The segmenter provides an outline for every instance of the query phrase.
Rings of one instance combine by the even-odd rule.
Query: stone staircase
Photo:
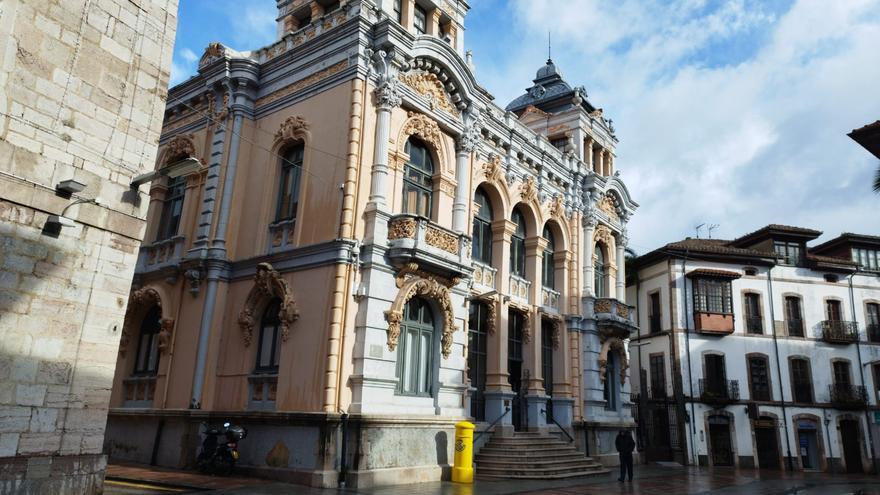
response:
[[[554,436],[533,432],[517,432],[511,437],[502,437],[494,435],[480,451],[475,458],[476,468],[476,476],[481,479],[561,479],[588,476],[603,475],[610,472],[599,463],[577,451],[573,445]]]

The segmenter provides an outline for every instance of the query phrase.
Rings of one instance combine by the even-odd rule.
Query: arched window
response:
[[[491,264],[492,260],[492,232],[491,223],[493,219],[493,212],[488,198],[482,189],[477,189],[474,198],[474,203],[478,206],[474,216],[472,233],[473,237],[472,258],[476,261],[487,264]]]
[[[555,250],[555,241],[551,230],[545,226],[543,233],[543,237],[547,240],[547,244],[543,251],[542,270],[542,285],[547,288],[555,289],[555,264],[554,260]]]
[[[177,235],[181,217],[186,188],[187,178],[184,176],[174,178],[170,178],[168,183],[166,195],[163,203],[156,241],[165,240]]]
[[[418,215],[430,218],[432,213],[433,191],[433,182],[434,166],[428,149],[419,139],[411,138],[406,143],[405,150],[409,157],[405,167],[403,198],[403,212]]]
[[[266,308],[261,319],[260,335],[259,339],[255,369],[256,373],[277,373],[279,363],[280,347],[279,343],[281,322],[279,315],[281,301],[278,299],[273,299]]]
[[[615,411],[618,409],[620,387],[619,382],[619,358],[616,351],[609,350],[607,354],[603,395],[605,402],[605,409]]]
[[[525,276],[525,238],[526,234],[525,219],[519,210],[514,210],[511,221],[515,224],[515,229],[511,240],[510,267],[511,273],[521,277]]]
[[[282,155],[281,172],[279,192],[276,214],[276,221],[296,220],[297,215],[300,186],[302,171],[304,152],[304,144],[297,144],[286,148]]]
[[[401,327],[400,343],[398,347],[398,375],[399,379],[398,392],[403,395],[431,396],[432,392],[434,347],[434,324],[432,310],[425,300],[413,297],[404,308],[404,320]]]
[[[158,339],[158,335],[161,328],[161,310],[159,306],[153,306],[147,313],[142,321],[139,333],[138,345],[134,370],[132,375],[145,376],[153,376],[157,374],[159,358]]]
[[[596,297],[607,297],[607,292],[606,283],[605,260],[604,251],[601,245],[597,244],[595,248],[594,279],[594,291]]]

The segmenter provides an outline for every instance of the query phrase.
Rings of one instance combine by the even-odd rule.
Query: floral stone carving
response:
[[[388,235],[389,240],[414,238],[415,237],[417,222],[411,218],[404,218],[392,221],[389,226]]]
[[[429,106],[432,110],[439,109],[455,116],[461,115],[459,111],[452,103],[447,93],[443,84],[435,74],[428,72],[419,72],[415,73],[403,74],[398,76],[402,82],[426,98]]]
[[[457,237],[447,232],[445,232],[432,226],[429,226],[426,232],[425,239],[428,245],[439,248],[452,254],[457,255],[459,250],[459,241]]]
[[[433,301],[440,309],[443,315],[443,326],[441,338],[441,352],[444,358],[448,358],[451,353],[454,332],[458,329],[455,326],[454,313],[448,286],[443,283],[447,281],[422,272],[409,264],[403,268],[398,276],[400,290],[389,310],[385,311],[385,318],[388,324],[387,345],[390,351],[394,351],[397,347],[403,315],[403,311],[408,301],[414,297],[421,297]]]
[[[276,298],[281,300],[279,315],[281,322],[281,341],[286,341],[289,336],[290,329],[299,316],[294,299],[287,283],[275,269],[268,263],[260,263],[257,267],[254,285],[246,299],[245,306],[239,314],[238,322],[243,334],[244,345],[249,346],[253,339],[253,333],[259,319],[259,313],[271,300]]]
[[[132,331],[132,325],[144,316],[147,311],[154,306],[162,307],[162,302],[159,293],[154,289],[150,287],[144,287],[134,291],[130,295],[127,309],[120,338],[119,350],[118,351],[121,356],[125,357],[131,337]]]
[[[604,382],[606,379],[608,355],[609,352],[617,352],[620,364],[620,374],[621,384],[625,383],[626,379],[626,374],[629,367],[626,350],[622,340],[618,338],[606,338],[603,343],[598,360],[600,379]]]

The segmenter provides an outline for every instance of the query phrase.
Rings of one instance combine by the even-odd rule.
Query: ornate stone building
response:
[[[624,298],[626,223],[637,207],[614,168],[614,126],[588,99],[585,89],[568,85],[551,60],[542,66],[527,93],[502,109],[475,79],[463,50],[466,1],[278,1],[279,41],[247,53],[212,43],[200,59],[198,75],[170,90],[157,168],[189,156],[202,162],[200,172],[153,186],[147,244],[141,249],[117,370],[106,449],[115,458],[183,467],[194,459],[200,421],[228,419],[249,427],[250,435],[242,444],[242,470],[322,486],[363,486],[440,479],[452,463],[453,423],[469,416],[494,437],[512,436],[516,430],[566,433],[594,459],[613,464],[615,431],[633,426],[629,393],[627,339],[635,324]]]

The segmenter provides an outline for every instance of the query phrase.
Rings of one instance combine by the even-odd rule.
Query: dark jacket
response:
[[[630,454],[634,451],[635,447],[635,443],[631,435],[627,434],[617,434],[615,445],[616,449],[619,453],[626,454]]]

